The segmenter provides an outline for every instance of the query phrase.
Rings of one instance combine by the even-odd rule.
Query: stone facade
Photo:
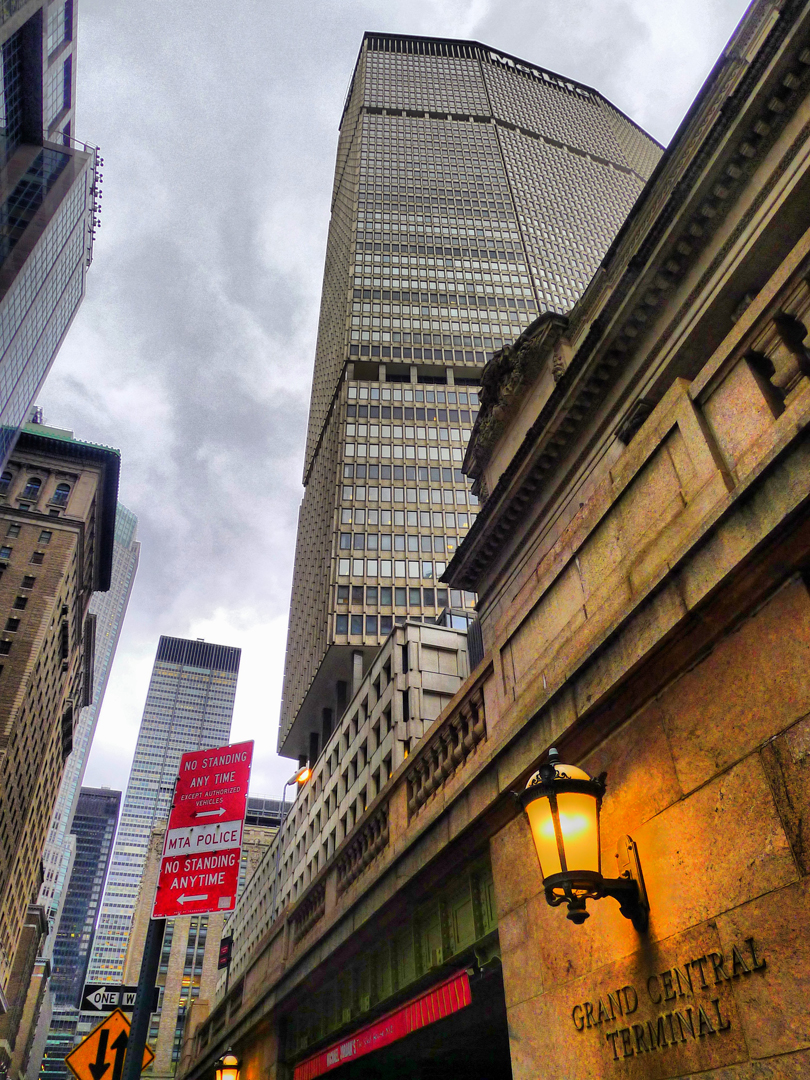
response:
[[[257,942],[262,938],[280,910],[303,894],[352,829],[452,697],[469,674],[465,632],[408,622],[392,631],[361,679],[363,655],[356,653],[357,685],[344,714],[326,740],[308,783],[299,791],[278,839],[269,849],[238,901],[228,928],[234,938],[232,975],[241,976]],[[376,821],[376,843],[381,843],[389,827],[384,813]],[[358,865],[352,865],[345,873],[356,876]],[[344,874],[339,887],[349,885]]]
[[[36,900],[42,881],[41,859],[51,815],[79,713],[93,691],[94,619],[87,612],[92,593],[109,588],[119,465],[119,452],[74,440],[72,433],[35,424],[26,426],[0,482],[0,565],[0,599],[5,611],[0,640],[0,987],[6,990],[29,905]]]
[[[445,574],[451,587],[476,591],[485,656],[306,889],[259,937],[237,983],[185,1044],[183,1076],[205,1080],[227,1045],[241,1055],[243,1080],[309,1078],[334,1068],[335,1080],[387,1075],[654,1080],[710,1074],[724,1080],[795,1080],[810,1073],[808,1009],[810,864],[806,843],[810,806],[810,406],[810,14],[805,7],[753,3],[586,291],[565,317],[542,320],[491,362],[465,465],[484,501],[477,519]],[[638,932],[611,898],[588,902],[589,918],[579,927],[547,902],[527,819],[515,798],[554,745],[565,760],[607,780],[601,815],[601,854],[607,877],[622,836],[636,841],[650,905],[649,927]],[[364,1033],[452,973],[468,973],[473,999],[456,1016],[353,1060]],[[346,861],[360,850],[366,857],[348,888],[339,888]],[[496,927],[481,916],[491,874]],[[481,1057],[503,1037],[507,1054],[480,1068]],[[379,844],[375,824],[382,814],[388,826]]]

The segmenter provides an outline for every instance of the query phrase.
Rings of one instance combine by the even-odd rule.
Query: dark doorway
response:
[[[471,979],[472,1003],[453,1015],[421,1029],[394,1044],[327,1073],[328,1080],[457,1080],[512,1080],[506,1009],[501,968],[498,964],[492,972],[479,974]]]

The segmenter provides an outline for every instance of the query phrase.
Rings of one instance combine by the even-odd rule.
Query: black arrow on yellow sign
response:
[[[121,1009],[117,1009],[98,1025],[65,1059],[76,1080],[122,1080],[130,1033],[130,1024]],[[152,1051],[147,1047],[143,1051],[141,1069],[150,1064],[154,1058]]]
[[[105,1062],[109,1033],[108,1029],[103,1029],[99,1036],[96,1061],[88,1066],[93,1080],[100,1080],[109,1067],[109,1063]]]

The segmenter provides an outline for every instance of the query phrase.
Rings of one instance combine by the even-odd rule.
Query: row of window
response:
[[[43,480],[36,476],[30,476],[27,480],[24,487],[17,497],[24,500],[37,501],[41,493]],[[50,499],[50,503],[59,506],[66,506],[70,495],[71,485],[63,482],[57,485]],[[15,475],[9,471],[4,471],[0,477],[0,495],[7,494]]]
[[[447,607],[449,602],[453,608],[472,607],[475,602],[475,594],[447,588],[391,587],[337,585],[337,605],[352,604],[363,604],[367,606],[398,607],[436,607],[440,609]]]
[[[406,525],[410,527],[441,529],[467,528],[469,522],[475,518],[474,514],[434,511],[406,511],[400,510],[353,508],[342,507],[341,512],[341,524],[376,525],[402,527]]]
[[[342,502],[353,501],[384,502],[443,505],[477,505],[478,497],[459,489],[410,489],[371,486],[367,487],[363,485],[357,486],[343,485],[341,495]]]
[[[456,404],[478,406],[478,393],[474,391],[440,391],[405,388],[398,386],[384,386],[349,385],[347,391],[348,401],[383,401],[449,404]],[[366,416],[362,411],[357,415]],[[371,413],[372,418],[377,414]]]
[[[434,563],[430,561],[375,559],[353,559],[343,558],[338,560],[338,573],[339,577],[396,578],[422,578],[427,579],[440,578],[446,568],[446,562],[436,562],[434,571]]]
[[[425,428],[410,429],[405,427],[406,444],[397,443],[392,446],[387,443],[360,443],[348,442],[344,444],[344,455],[348,458],[376,459],[377,458],[416,461],[446,462],[463,463],[464,455],[462,446],[453,447],[425,445]],[[449,429],[456,442],[462,442],[462,436],[459,429]],[[462,445],[466,446],[470,432],[465,432]],[[429,429],[433,431],[445,432],[442,436],[445,440],[447,429]],[[416,446],[413,441],[419,440]]]
[[[347,409],[347,415],[348,419],[359,418],[382,419],[431,421],[435,423],[474,423],[478,412],[467,409],[402,406],[365,406],[348,404]]]
[[[348,479],[399,480],[440,483],[466,483],[466,478],[461,470],[447,467],[362,464],[344,463],[343,476]]]
[[[19,629],[21,619],[15,616],[8,617],[3,630],[8,633],[16,633]],[[13,610],[22,611],[27,607],[28,597],[17,594],[12,605]],[[36,581],[35,576],[29,575],[23,575],[20,586],[21,590],[32,590]],[[8,640],[0,640],[0,655],[7,655],[11,653],[12,641]],[[0,548],[0,559],[10,557],[12,550],[9,546]],[[36,552],[34,554],[44,557],[44,553]]]
[[[9,561],[13,552],[13,547],[8,545],[0,546],[0,561]],[[44,552],[36,551],[32,553],[29,561],[33,564],[38,565],[44,563]],[[46,543],[49,541],[40,541]]]
[[[449,553],[455,551],[459,541],[456,536],[388,534],[339,533],[339,550],[398,552]]]

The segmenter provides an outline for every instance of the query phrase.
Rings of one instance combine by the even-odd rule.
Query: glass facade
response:
[[[88,973],[88,981],[120,983],[132,919],[145,866],[152,828],[168,819],[173,790],[182,753],[226,744],[229,740],[240,655],[240,649],[161,636],[147,696]]]
[[[4,465],[85,291],[85,273],[91,259],[99,180],[95,152],[82,144],[78,149],[71,136],[75,101],[75,14],[73,0],[56,0],[34,11],[29,19],[11,34],[4,26],[7,4],[0,13],[0,67],[2,75],[0,102],[0,165],[5,166],[0,182],[0,467]],[[41,102],[41,112],[32,112],[33,104]]]
[[[321,715],[339,708],[319,682],[322,671],[345,681],[338,653],[375,649],[399,620],[435,620],[443,608],[472,609],[475,597],[442,587],[438,580],[478,511],[461,466],[477,412],[481,369],[494,352],[514,340],[542,311],[568,312],[586,286],[658,159],[661,148],[596,92],[476,43],[366,34],[359,56],[341,124],[315,365],[287,647],[279,749],[289,756],[312,756],[326,734]]]
[[[23,119],[23,67],[22,60],[23,34],[20,29],[4,42],[0,51],[0,60],[2,67],[3,94],[0,103],[0,154],[3,164],[7,163],[21,142]]]
[[[87,789],[81,788],[71,830],[76,842],[75,859],[67,890],[60,926],[53,949],[53,964],[50,988],[53,998],[53,1015],[40,1073],[42,1080],[63,1080],[68,1071],[63,1058],[72,1048],[78,1013],[104,881],[108,866],[119,812],[121,793],[107,789]]]

